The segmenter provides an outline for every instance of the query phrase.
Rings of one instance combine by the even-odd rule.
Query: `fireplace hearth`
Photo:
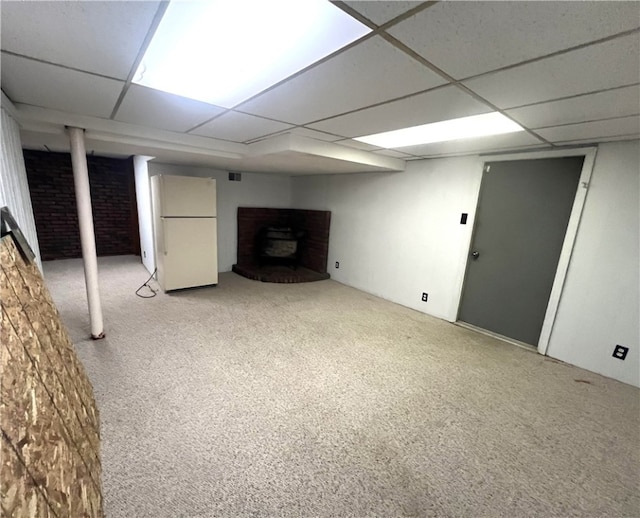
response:
[[[327,266],[330,219],[331,213],[327,211],[319,211],[294,209],[248,208],[240,207],[238,211],[238,238],[237,263],[233,267],[233,271],[248,278],[265,282],[291,283],[316,281],[329,278]]]

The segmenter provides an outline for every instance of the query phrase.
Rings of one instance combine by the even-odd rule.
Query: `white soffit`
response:
[[[506,113],[522,124],[532,129],[544,127],[610,118],[620,117],[640,112],[640,85],[633,86],[584,95],[577,97],[508,110]]]
[[[155,1],[124,2],[120,1],[2,1],[1,44],[3,50],[34,57],[54,63],[102,74],[124,80],[128,75],[151,24],[160,3]],[[37,27],[37,37],[32,37],[33,27]]]
[[[296,136],[284,135],[244,147],[248,155],[235,158],[206,154],[194,147],[179,145],[169,148],[158,141],[130,138],[116,138],[112,140],[103,140],[109,136],[93,131],[88,131],[86,139],[87,152],[103,155],[126,157],[135,154],[144,154],[156,157],[157,161],[177,164],[196,165],[221,169],[288,174],[340,174],[353,173],[403,171],[404,161],[346,148],[334,144]],[[30,149],[46,150],[45,145],[52,151],[69,152],[69,138],[59,127],[57,133],[45,133],[21,129],[21,139],[25,148]]]
[[[21,104],[16,104],[18,115],[17,119],[20,124],[35,127],[43,124],[47,126],[43,131],[48,132],[51,125],[57,125],[61,131],[64,126],[74,126],[86,129],[87,139],[91,133],[91,138],[126,145],[133,145],[157,147],[164,147],[169,150],[187,150],[187,152],[199,152],[207,155],[232,158],[240,158],[245,151],[245,146],[241,144],[194,135],[173,132],[130,124],[103,118],[92,117]],[[153,155],[153,153],[141,152],[139,154]]]
[[[396,158],[377,155],[369,152],[343,146],[335,143],[325,142],[289,134],[285,134],[248,145],[249,157],[262,157],[293,152],[299,154],[340,161],[350,165],[357,164],[358,171],[402,171],[405,167],[404,161]]]
[[[373,151],[374,153],[382,155],[387,156],[404,159],[410,158],[414,158],[414,155],[413,155],[396,150],[390,149],[379,149],[381,150],[377,150]]]
[[[173,131],[183,132],[227,110],[220,107],[133,84],[128,90],[117,113],[115,119],[119,121]]]
[[[242,160],[238,166],[244,171],[254,171],[285,174],[293,176],[320,174],[369,173],[374,171],[371,166],[315,155],[310,155],[296,151],[283,151],[280,153],[258,157],[250,157]]]
[[[238,142],[243,142],[255,139],[265,135],[288,129],[291,125],[254,116],[230,111],[208,123],[194,130],[191,134],[223,139]]]
[[[239,165],[242,170],[251,171],[287,174],[292,176],[322,174],[345,174],[356,173],[389,172],[395,171],[390,169],[372,167],[371,165],[328,157],[291,150],[259,157],[250,157],[242,160]]]
[[[493,110],[485,104],[478,101],[455,86],[448,86],[439,89],[338,117],[310,125],[312,128],[340,134],[350,137],[356,137],[419,125],[489,112]]]
[[[346,1],[345,3],[363,15],[368,19],[378,25],[381,25],[395,18],[409,10],[423,3],[422,1],[368,1],[363,0],[359,1]]]
[[[269,164],[279,163],[284,167],[280,172],[295,173],[302,169],[306,172],[322,173],[321,165],[331,166],[325,173],[335,173],[389,171],[400,171],[404,169],[405,161],[315,139],[289,134],[285,134],[261,140],[249,145],[233,143],[190,134],[183,134],[139,126],[112,120],[78,115],[19,104],[16,108],[19,123],[28,129],[28,143],[40,149],[45,144],[67,146],[67,139],[62,128],[66,125],[86,128],[87,147],[99,153],[143,154],[157,157],[162,160],[174,163],[199,163],[214,167],[242,170],[277,172]],[[288,166],[280,160],[283,156],[296,157],[296,161]],[[255,117],[246,116],[252,128]],[[232,113],[238,117],[244,114]],[[307,166],[302,167],[304,160]]]
[[[568,146],[574,146],[584,144],[602,143],[609,142],[632,141],[640,140],[640,133],[634,133],[636,134],[623,135],[612,137],[604,137],[596,139],[591,138],[587,139],[582,139],[567,141],[563,141],[558,143],[559,145]]]
[[[155,161],[170,163],[196,166],[196,165],[220,169],[228,169],[235,170],[240,160],[237,158],[227,158],[210,154],[204,154],[196,149],[191,150],[185,149],[168,149],[162,145],[138,144],[123,144],[95,139],[87,137],[86,140],[87,149],[95,150],[95,154],[114,153],[120,153],[125,156],[138,155],[145,155],[154,157]]]
[[[529,145],[525,146],[520,146],[516,148],[498,148],[479,151],[455,151],[451,153],[434,154],[410,159],[406,161],[418,160],[433,159],[475,156],[479,155],[487,158],[493,155],[503,155],[507,153],[535,152],[544,151],[551,151],[555,148],[549,145]]]
[[[70,152],[70,145],[69,138],[65,133],[61,131],[56,134],[45,134],[35,131],[26,130],[21,128],[20,133],[21,144],[24,149],[28,149],[44,151],[65,152]]]
[[[295,135],[330,142],[334,142],[338,140],[342,139],[342,137],[323,132],[317,131],[302,127],[293,127],[295,128],[288,129],[282,132],[281,134],[289,133]],[[280,134],[271,135],[267,138],[269,138],[281,135]]]
[[[388,32],[437,66],[459,79],[482,73],[606,37],[628,30],[640,27],[640,14],[637,2],[540,2],[530,1],[490,2],[484,1],[472,2],[443,1],[390,28]]]
[[[343,138],[340,136],[327,133],[306,128],[302,127],[297,127],[287,131],[295,135],[321,140],[325,141],[334,142]]]
[[[123,82],[96,76],[10,55],[3,55],[1,65],[3,89],[14,103],[23,103],[73,113],[78,113],[108,119],[125,82]]]
[[[603,120],[584,123],[566,125],[536,130],[541,136],[554,143],[566,141],[586,139],[600,140],[610,137],[640,133],[640,116],[631,116],[620,118]]]
[[[351,139],[342,140],[335,142],[340,145],[368,151],[380,150],[382,148],[366,143]]]
[[[376,36],[342,53],[246,103],[242,104],[240,109],[245,112],[299,124],[303,124],[441,85],[445,83],[443,79],[381,38]]]
[[[496,150],[509,148],[514,149],[522,147],[539,146],[545,146],[546,144],[528,133],[523,132],[489,136],[477,138],[426,144],[402,148],[402,151],[415,155],[426,157],[434,155],[477,152],[487,152]]]
[[[292,174],[333,174],[400,171],[404,169],[404,161],[380,156],[346,148],[333,144],[295,136],[285,135],[264,144],[265,141],[244,147],[245,151],[252,150],[253,155],[234,158],[206,154],[194,147],[190,152],[187,146],[176,146],[172,149],[158,141],[129,138],[116,138],[112,141],[104,140],[108,135],[88,130],[86,141],[88,152],[126,156],[133,154],[147,154],[169,163],[197,165],[226,169],[247,171]],[[68,138],[62,133],[55,135],[30,132],[24,136],[26,148],[43,149],[46,144],[54,151],[68,151]]]
[[[628,36],[593,45],[524,65],[467,81],[465,85],[500,108],[511,108],[547,100],[637,83],[640,76],[640,39],[636,33]]]

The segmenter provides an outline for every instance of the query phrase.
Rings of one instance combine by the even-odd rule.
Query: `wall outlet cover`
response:
[[[625,360],[627,354],[630,348],[619,345],[616,345],[612,356],[621,360]]]
[[[421,299],[422,301],[427,302],[428,300],[428,294],[423,292],[422,295],[422,299]]]
[[[338,269],[339,269],[340,266],[338,261],[336,261],[335,264],[335,268]]]

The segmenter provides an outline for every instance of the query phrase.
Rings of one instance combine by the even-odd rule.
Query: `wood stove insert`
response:
[[[259,253],[258,260],[259,264],[263,265],[268,264],[284,264],[296,269],[299,261],[299,253],[305,232],[288,227],[278,227],[270,226],[264,228],[259,232],[258,237],[259,242],[257,248]]]

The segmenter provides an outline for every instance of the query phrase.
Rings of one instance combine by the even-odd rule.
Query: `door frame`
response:
[[[485,166],[488,162],[532,160],[536,159],[584,156],[584,160],[575,196],[552,287],[537,347],[538,353],[546,355],[559,305],[586,198],[597,152],[597,146],[588,147],[491,155],[480,155],[481,161],[481,178],[476,201],[473,232],[469,241],[469,247],[466,253],[466,257],[463,281],[460,291],[456,316],[458,322],[460,309],[470,261],[470,254],[475,235],[477,218],[482,190]]]

